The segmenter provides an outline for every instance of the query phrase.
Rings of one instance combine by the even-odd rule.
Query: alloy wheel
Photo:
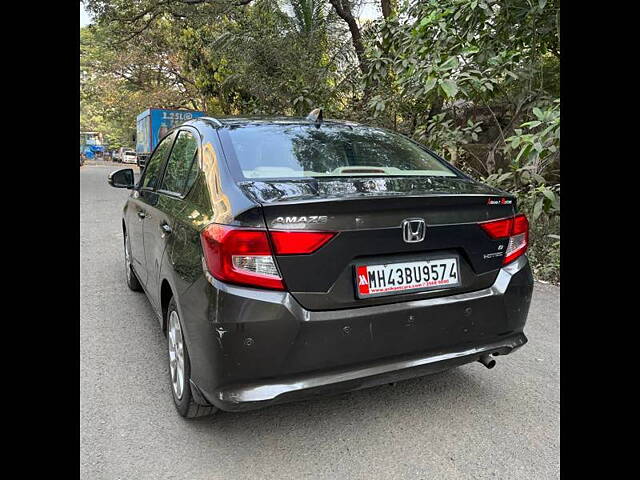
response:
[[[168,332],[169,358],[170,370],[172,386],[175,394],[178,400],[182,399],[184,384],[185,367],[184,350],[184,343],[178,314],[174,309],[170,314],[169,319]]]
[[[127,280],[130,282],[132,273],[131,262],[130,247],[129,245],[128,234],[125,233],[125,263]]]

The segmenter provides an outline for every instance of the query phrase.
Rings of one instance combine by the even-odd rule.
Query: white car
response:
[[[137,159],[135,151],[125,151],[122,155],[122,160],[121,158],[122,163],[131,163],[135,164]]]

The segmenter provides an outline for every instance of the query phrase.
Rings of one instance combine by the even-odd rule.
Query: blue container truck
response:
[[[189,110],[173,110],[149,108],[137,116],[136,123],[137,127],[136,140],[136,150],[137,164],[142,168],[158,143],[167,133],[172,128],[194,118],[205,116],[204,112]]]

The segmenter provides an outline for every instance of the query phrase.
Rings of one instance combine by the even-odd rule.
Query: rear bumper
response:
[[[224,410],[246,410],[323,394],[354,390],[433,373],[477,360],[483,353],[507,355],[528,342],[523,332],[534,282],[528,262],[524,256],[500,270],[493,285],[487,289],[450,296],[360,308],[326,311],[309,311],[300,306],[291,295],[285,292],[266,291],[227,285],[210,278],[211,285],[194,288],[194,294],[208,287],[207,323],[188,332],[195,396]]]
[[[222,388],[216,392],[213,402],[220,408],[227,411],[249,410],[315,396],[356,390],[435,373],[478,360],[482,354],[506,355],[525,344],[527,339],[523,332],[492,343],[463,350],[408,357],[347,368],[249,384],[235,385]]]

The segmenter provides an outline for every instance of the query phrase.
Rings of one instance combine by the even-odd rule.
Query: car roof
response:
[[[181,125],[196,125],[200,123],[206,123],[217,128],[221,128],[237,126],[245,126],[250,125],[254,126],[275,125],[309,125],[311,122],[304,117],[270,116],[235,116],[211,117],[206,116],[195,118],[184,123]],[[351,128],[360,124],[350,121],[344,120],[326,119],[321,123],[334,126],[343,126]]]

